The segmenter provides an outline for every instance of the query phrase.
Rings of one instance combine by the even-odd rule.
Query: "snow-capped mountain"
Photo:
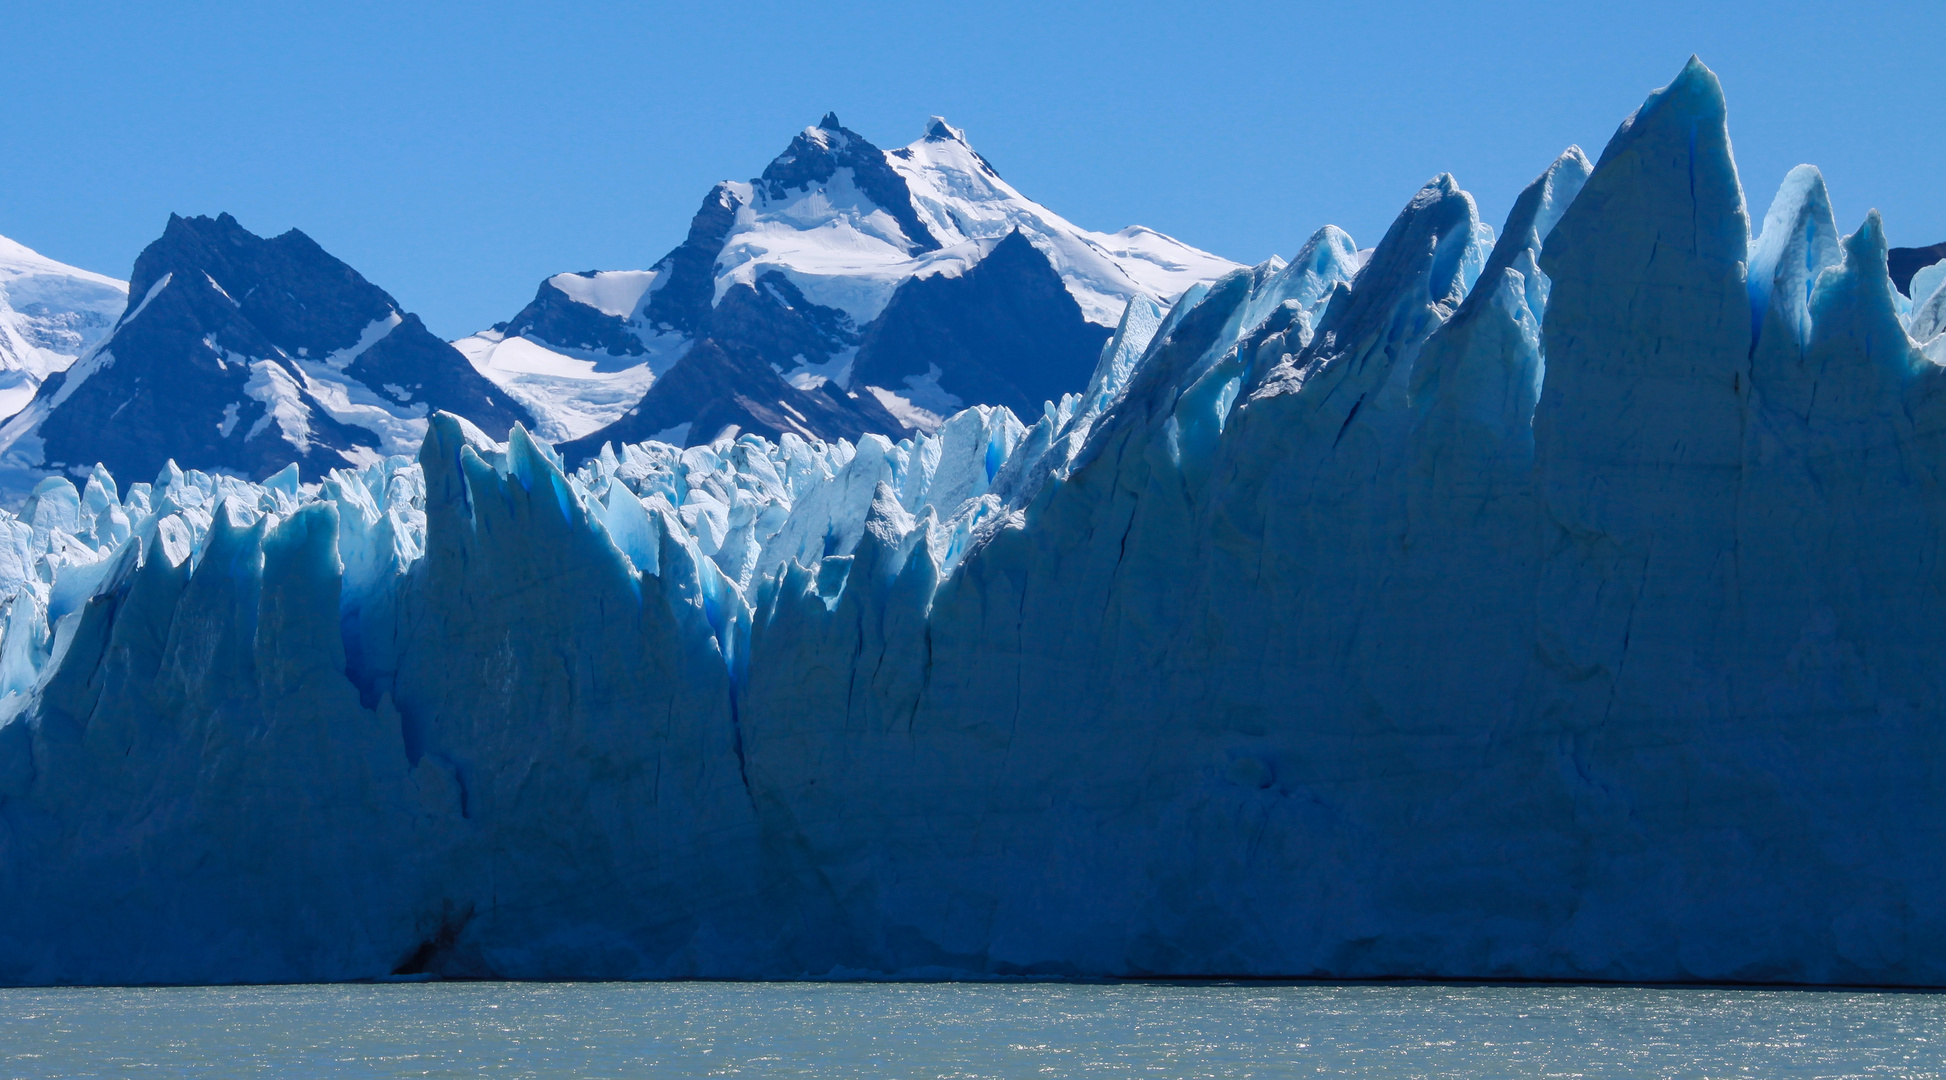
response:
[[[1695,59],[1622,124],[1595,160],[1570,146],[1519,193],[1497,235],[1449,173],[1421,186],[1369,253],[1327,225],[1297,254],[1193,287],[1168,311],[1132,300],[1084,389],[1022,424],[1002,408],[970,407],[913,441],[768,439],[616,446],[575,468],[522,432],[493,444],[436,415],[418,452],[303,484],[171,471],[153,485],[48,478],[20,513],[0,518],[0,984],[274,982],[414,975],[532,979],[1020,976],[1362,978],[1946,986],[1946,576],[1946,264],[1922,268],[1897,292],[1877,212],[1843,235],[1817,169],[1792,169],[1753,229],[1716,76]]]
[[[772,370],[798,392],[819,391],[820,420],[804,414],[805,401],[742,386],[743,405],[725,399],[683,419],[689,441],[706,442],[730,424],[773,437],[787,430],[814,439],[929,429],[967,403],[1004,404],[1023,414],[1082,386],[1130,298],[1166,303],[1237,265],[1148,229],[1133,227],[1109,235],[1082,229],[1020,194],[949,123],[934,117],[921,140],[884,152],[829,115],[803,132],[753,181],[720,183],[706,196],[683,243],[647,271],[561,273],[542,283],[534,301],[508,322],[455,343],[483,374],[537,413],[544,437],[568,442],[571,455],[649,434],[635,417],[675,415],[651,387],[690,356],[720,366],[724,355]],[[761,400],[767,416],[745,407]]]
[[[0,419],[13,415],[28,403],[49,375],[64,370],[101,340],[126,307],[128,283],[52,260],[5,237],[0,237]]]
[[[309,473],[411,451],[423,436],[429,411],[447,409],[501,435],[515,422],[533,418],[386,293],[295,229],[270,239],[257,237],[225,213],[217,218],[172,216],[163,235],[137,257],[130,284],[133,302],[108,334],[71,366],[48,377],[25,407],[0,427],[0,453],[6,486],[21,491],[47,472],[88,468],[98,462],[129,480],[154,476],[170,458],[184,467],[262,478],[296,461]]]

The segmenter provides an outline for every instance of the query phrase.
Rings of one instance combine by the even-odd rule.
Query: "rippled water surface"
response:
[[[8,1076],[277,1077],[1101,1077],[1946,1077],[1946,995],[1637,988],[1392,985],[750,984],[434,984],[227,988],[0,990],[0,1072]]]

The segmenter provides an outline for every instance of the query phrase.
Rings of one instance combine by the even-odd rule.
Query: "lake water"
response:
[[[899,1078],[1072,1077],[1942,1077],[1946,1069],[1946,995],[1554,986],[742,983],[574,984],[429,983],[231,988],[0,990],[0,1075],[31,1077],[876,1077]]]

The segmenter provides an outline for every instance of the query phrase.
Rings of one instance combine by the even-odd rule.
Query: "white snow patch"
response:
[[[782,273],[810,302],[844,311],[861,327],[879,314],[898,285],[913,276],[956,275],[986,256],[994,243],[1016,229],[1048,257],[1089,321],[1113,327],[1129,299],[1139,295],[1167,305],[1198,281],[1211,281],[1239,265],[1144,227],[1130,227],[1109,235],[1082,229],[1023,196],[984,165],[963,139],[926,138],[887,155],[888,164],[906,179],[919,219],[941,244],[940,249],[914,256],[911,242],[893,218],[857,188],[851,169],[841,169],[827,182],[811,189],[794,189],[773,200],[750,184],[729,184],[740,205],[718,262],[714,301],[735,284],[752,284],[767,271]]]
[[[158,295],[171,283],[173,276],[173,271],[165,273],[163,277],[155,282],[145,294],[141,301],[133,309],[126,312],[119,321],[118,325],[127,323],[138,317],[154,299]]]
[[[357,445],[336,451],[353,467],[362,469],[386,461],[386,457],[370,447]]]
[[[13,415],[26,406],[43,381],[52,373],[68,369],[81,357],[99,345],[127,305],[127,283],[54,261],[5,237],[0,237],[0,418]]]
[[[830,382],[842,388],[849,388],[852,366],[859,348],[854,346],[839,351],[827,361],[820,363],[807,362],[801,355],[795,357],[797,364],[787,371],[780,373],[787,383],[800,390],[811,390]]]
[[[102,342],[127,306],[128,283],[54,261],[5,237],[0,237],[0,417],[10,416],[26,406],[47,376],[67,369]]]
[[[658,275],[656,270],[642,271],[603,271],[588,275],[573,273],[559,274],[547,279],[550,284],[576,302],[615,317],[627,318],[635,314],[643,297],[650,291]]]
[[[0,387],[0,417],[12,416],[27,406],[39,389],[38,383],[17,372],[0,372],[0,379],[7,380],[6,384]]]
[[[301,453],[307,453],[310,445],[310,408],[304,403],[302,390],[291,374],[275,361],[261,360],[250,364],[251,376],[244,388],[246,395],[264,404],[267,410],[245,435],[246,441],[260,435],[274,420],[282,437]]]
[[[940,414],[917,405],[910,399],[891,390],[876,386],[867,385],[861,388],[872,394],[893,417],[907,426],[928,434],[938,431],[945,421]]]
[[[387,401],[367,385],[342,374],[343,362],[294,360],[304,381],[304,389],[311,400],[329,416],[340,423],[362,427],[379,436],[385,455],[413,454],[424,439],[429,408],[425,402],[404,405]],[[333,360],[346,354],[334,352]]]
[[[240,308],[240,304],[205,270],[203,274],[207,283],[220,295],[234,307]]]
[[[538,419],[534,434],[547,441],[558,442],[579,438],[617,420],[638,403],[656,379],[666,372],[688,348],[689,339],[679,334],[661,334],[648,339],[648,352],[638,356],[617,356],[604,352],[569,351],[544,346],[523,337],[504,337],[489,330],[452,342],[480,374],[528,409]]]
[[[373,321],[364,328],[357,342],[347,348],[335,351],[327,356],[322,362],[327,367],[339,371],[348,366],[370,348],[386,337],[404,321],[402,315],[394,309],[386,316]],[[300,356],[306,355],[306,350],[299,349]]]
[[[1141,295],[1167,306],[1196,282],[1211,281],[1241,265],[1183,243],[1154,230],[1134,225],[1109,235],[1082,229],[1023,195],[987,167],[957,130],[946,126],[955,138],[924,138],[888,155],[890,166],[906,178],[920,218],[945,246],[967,239],[998,239],[1017,229],[1048,257],[1090,322],[1114,327],[1131,296]]]
[[[938,381],[943,372],[937,364],[929,363],[927,373],[919,376],[907,376],[903,379],[909,391],[907,398],[913,405],[943,417],[959,411],[965,404],[960,398],[943,389]]]

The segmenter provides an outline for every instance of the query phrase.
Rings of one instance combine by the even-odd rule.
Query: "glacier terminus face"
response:
[[[1103,284],[1102,244],[1048,249],[1073,297],[1125,296],[1088,385],[1029,414],[979,405],[905,439],[739,435],[605,443],[579,460],[516,425],[503,443],[436,411],[416,454],[257,482],[169,466],[152,481],[45,479],[0,534],[0,983],[325,981],[415,974],[523,978],[1082,976],[1422,977],[1942,985],[1946,973],[1946,273],[1894,287],[1877,214],[1843,234],[1816,169],[1794,169],[1753,232],[1716,75],[1694,59],[1591,158],[1571,147],[1539,174],[1496,231],[1450,174],[1427,181],[1372,250],[1327,225],[1294,257],[1182,283],[1179,299]],[[939,186],[979,165],[944,124],[938,138],[852,185],[904,182],[905,205],[835,222],[943,253],[1002,231],[941,209],[1018,203]],[[640,310],[655,279],[580,275],[556,291],[602,313]]]

